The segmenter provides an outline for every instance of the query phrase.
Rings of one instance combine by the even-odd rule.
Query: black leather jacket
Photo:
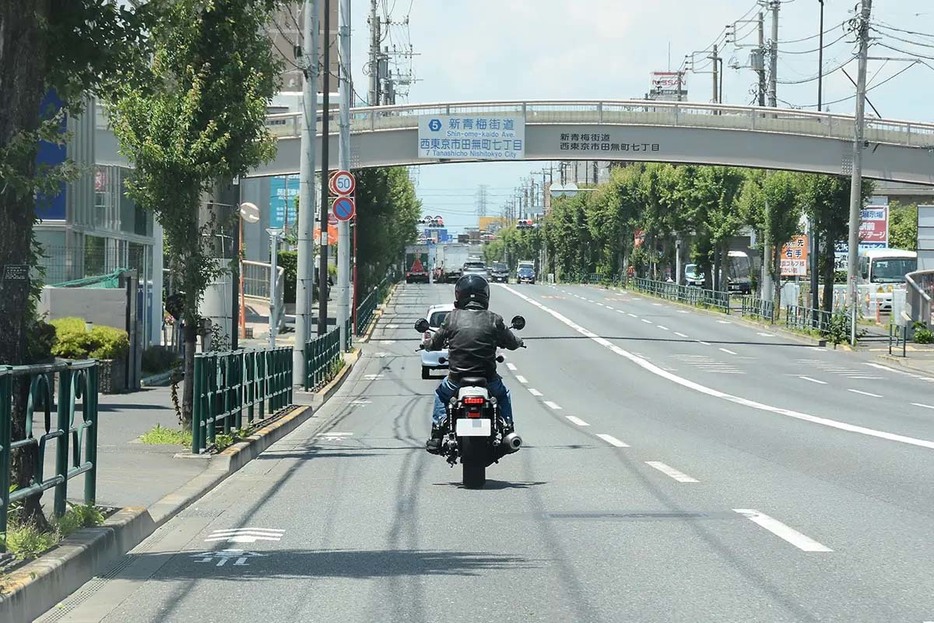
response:
[[[522,340],[507,328],[502,317],[496,313],[468,304],[467,308],[453,310],[448,314],[438,332],[435,333],[427,346],[427,350],[441,350],[447,345],[449,352],[450,379],[457,384],[465,377],[481,377],[491,381],[497,378],[495,357],[497,347],[515,350],[523,345]]]

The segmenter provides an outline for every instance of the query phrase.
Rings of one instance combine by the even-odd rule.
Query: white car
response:
[[[433,351],[421,350],[421,365],[422,378],[426,379],[430,378],[432,370],[440,370],[449,368],[447,361],[448,351],[446,348],[439,351]],[[423,334],[423,341],[426,342],[431,339],[433,332],[438,330],[442,324],[448,313],[454,309],[454,305],[450,303],[446,304],[442,304],[434,305],[429,308],[425,317],[428,321],[430,329]],[[441,358],[445,358],[445,363],[440,363]]]

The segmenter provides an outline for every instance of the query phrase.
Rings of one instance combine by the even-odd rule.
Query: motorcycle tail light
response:
[[[482,405],[485,401],[484,397],[478,396],[470,396],[463,399],[464,404],[469,405]]]
[[[481,418],[481,409],[478,407],[472,407],[467,409],[467,418]]]

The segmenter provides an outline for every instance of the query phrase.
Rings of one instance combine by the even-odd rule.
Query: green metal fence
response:
[[[377,307],[380,303],[384,302],[394,281],[390,277],[386,277],[375,287],[370,292],[357,307],[355,332],[358,336],[364,334],[368,328],[375,314]]]
[[[282,348],[200,353],[195,356],[192,434],[192,453],[202,453],[213,444],[217,434],[238,430],[275,414],[292,403],[292,348]]]
[[[741,315],[757,317],[773,322],[777,319],[775,306],[773,302],[762,300],[754,296],[741,296]]]
[[[685,286],[674,283],[658,281],[642,278],[635,278],[631,282],[636,290],[655,296],[696,306],[702,306],[713,307],[729,315],[730,311],[730,296],[729,292],[704,289],[692,286]]]
[[[95,504],[96,498],[98,408],[98,363],[92,360],[18,367],[0,366],[0,535],[0,551],[5,551],[8,515],[12,505],[24,499],[38,496],[48,489],[55,488],[53,512],[59,517],[65,514],[69,480],[84,473],[84,504]],[[33,455],[31,460],[24,463],[32,467],[28,486],[10,491],[12,480],[12,455],[17,451]],[[25,435],[20,439],[13,439],[12,426],[14,413],[25,408]],[[51,441],[55,444],[55,472],[46,478],[44,473],[45,455]],[[44,431],[37,436],[34,428],[37,418]],[[55,426],[51,425],[53,410],[56,414]]]
[[[832,317],[835,313],[823,310],[794,305],[787,305],[785,309],[785,324],[788,328],[800,330],[815,330],[825,333],[829,331]]]
[[[306,376],[305,391],[315,391],[327,383],[334,375],[342,357],[339,332],[336,328],[326,334],[315,337],[306,344],[305,353]]]

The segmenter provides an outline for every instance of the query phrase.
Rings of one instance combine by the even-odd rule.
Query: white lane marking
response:
[[[617,309],[616,311],[621,314],[625,314],[626,313],[625,311],[621,309]]]
[[[658,470],[679,482],[686,483],[697,483],[699,481],[659,461],[646,461],[646,464]]]
[[[507,368],[511,371],[516,371],[517,369],[514,363],[506,363]]]
[[[688,338],[688,335],[684,334],[680,332],[675,332],[676,335],[683,338]]]
[[[917,379],[929,382],[934,382],[934,378],[920,375],[905,371],[892,368],[881,364],[873,363],[866,363],[866,365],[887,371],[911,377]],[[823,352],[829,352],[828,350]]]
[[[629,316],[633,318],[638,318],[638,316],[634,314],[630,313],[628,313]]]
[[[364,380],[375,380],[382,379],[384,375],[380,374],[368,374],[364,375]]]
[[[653,321],[644,318],[643,317],[642,322],[651,324],[652,322]]]
[[[526,384],[529,382],[528,381],[525,377],[520,375],[516,375],[516,380],[522,384]]]
[[[561,314],[530,298],[510,287],[504,286],[506,290],[545,312],[576,331],[600,345],[625,358],[645,370],[682,386],[704,394],[747,407],[840,430],[934,450],[934,441],[916,438],[873,429],[770,405],[723,392],[686,379],[661,368],[641,357],[635,355],[615,345],[574,322]]]
[[[737,353],[728,349],[720,347],[719,350],[725,353],[733,355],[737,355]]]
[[[662,306],[662,304],[660,303],[653,303],[653,306]]]
[[[670,330],[666,327],[661,325],[656,325],[657,327],[658,328],[662,330],[666,331]]]
[[[686,310],[678,310],[678,313],[687,314],[691,313],[690,312]]]
[[[732,509],[736,512],[740,514],[801,550],[807,552],[832,552],[833,550],[812,539],[775,519],[754,509]]]
[[[876,376],[854,375],[848,375],[847,378],[859,380],[880,380],[884,377]]]
[[[575,416],[565,416],[568,420],[578,426],[585,427],[590,426],[588,423],[579,418]]]
[[[614,307],[607,305],[605,307],[610,310],[612,311],[616,311]]]
[[[538,390],[530,387],[529,391],[533,396],[540,397],[544,395]]]
[[[813,383],[826,385],[828,383],[827,382],[816,379],[806,376],[799,376],[800,379],[808,381]]]
[[[774,337],[775,335],[773,334],[761,332],[756,333],[760,336],[765,337]]]
[[[716,321],[721,324],[731,324],[731,321],[721,320]]]
[[[554,410],[559,410],[563,409],[559,405],[552,401],[544,401],[544,404],[550,408]]]
[[[921,403],[910,403],[914,406],[921,407],[921,408],[934,409],[934,406]]]
[[[850,392],[859,394],[871,397],[881,398],[884,396],[877,394],[873,393],[855,389],[848,389]]]
[[[391,345],[395,343],[395,340],[384,340],[377,342],[382,345]]]
[[[706,346],[710,346],[712,345],[708,342],[703,341],[699,340],[698,341],[699,343]]]
[[[610,435],[606,434],[597,434],[596,436],[601,439],[613,446],[620,448],[627,448],[631,446]]]

